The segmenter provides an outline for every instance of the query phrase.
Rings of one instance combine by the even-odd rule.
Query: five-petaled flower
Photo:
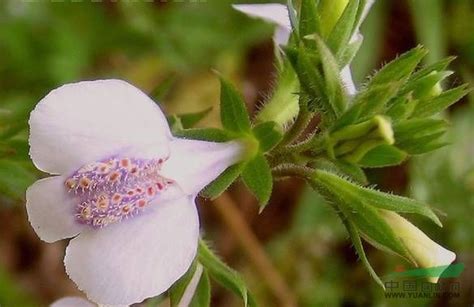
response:
[[[158,106],[140,90],[122,80],[98,80],[65,85],[53,91],[40,101],[30,115],[30,155],[37,168],[54,176],[39,180],[26,191],[28,219],[39,237],[47,243],[73,237],[67,248],[64,261],[67,274],[92,301],[101,304],[128,305],[162,293],[186,272],[195,257],[199,233],[199,222],[195,202],[197,193],[228,167],[240,160],[243,150],[240,142],[217,143],[176,138],[172,136],[165,117]]]

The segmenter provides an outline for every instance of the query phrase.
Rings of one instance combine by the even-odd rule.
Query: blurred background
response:
[[[271,90],[275,75],[273,60],[272,26],[233,11],[228,0],[160,1],[142,1],[120,0],[84,1],[1,0],[0,5],[0,306],[45,306],[64,295],[81,295],[67,278],[62,263],[66,242],[47,244],[39,240],[28,223],[24,206],[24,194],[27,187],[43,175],[35,170],[28,157],[28,115],[36,103],[52,89],[66,83],[89,79],[118,78],[127,80],[159,100],[167,114],[200,111],[213,106],[212,112],[198,125],[218,126],[219,83],[211,69],[215,69],[233,80],[243,92],[250,110],[255,111]],[[387,299],[360,263],[336,214],[298,180],[277,182],[269,207],[259,216],[256,201],[239,182],[234,184],[226,195],[215,202],[200,200],[199,207],[204,237],[210,240],[223,259],[242,274],[261,306],[279,306],[286,297],[294,298],[299,306],[471,306],[474,302],[474,225],[474,95],[456,104],[445,115],[453,126],[446,140],[452,144],[431,154],[414,158],[399,167],[368,171],[369,179],[381,189],[423,200],[445,213],[443,230],[421,220],[413,221],[436,241],[457,253],[457,261],[466,265],[458,281],[461,287],[459,298],[415,299]],[[450,54],[459,56],[450,67],[457,73],[443,86],[451,87],[464,82],[474,83],[474,0],[377,0],[362,29],[365,41],[353,66],[356,82],[361,85],[370,73],[397,55],[421,43],[431,51],[426,60],[429,64]],[[399,258],[385,254],[366,245],[368,256],[377,272],[382,276],[410,265]],[[212,306],[241,306],[238,297],[216,286],[213,290]]]

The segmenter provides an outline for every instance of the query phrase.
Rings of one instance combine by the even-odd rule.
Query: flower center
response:
[[[162,176],[159,172],[163,163],[163,159],[146,159],[118,158],[114,157],[105,160],[88,164],[78,170],[65,180],[65,185],[68,191],[78,202],[75,208],[75,217],[78,222],[96,228],[100,228],[133,216],[146,209],[152,200],[165,190],[173,181]]]

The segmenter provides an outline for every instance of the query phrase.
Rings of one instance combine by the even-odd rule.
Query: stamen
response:
[[[119,159],[113,158],[88,164],[78,170],[65,180],[65,186],[67,190],[77,201],[75,218],[79,223],[88,225],[94,228],[101,228],[114,223],[119,222],[125,218],[131,218],[146,209],[152,200],[159,196],[173,181],[160,175],[159,171],[164,161],[162,159],[154,160],[136,159],[123,157]]]

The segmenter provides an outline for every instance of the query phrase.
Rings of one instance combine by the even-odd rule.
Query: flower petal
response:
[[[233,8],[249,16],[263,19],[268,22],[273,23],[277,25],[285,28],[291,31],[291,23],[289,17],[287,6],[277,3],[269,3],[267,4],[251,4],[233,5]]]
[[[65,261],[66,271],[69,276],[88,297],[92,301],[103,304],[130,304],[140,302],[146,298],[159,295],[165,291],[188,270],[196,254],[199,231],[199,222],[196,208],[192,197],[184,197],[177,200],[165,203],[157,201],[153,203],[148,211],[143,214],[122,222],[108,226],[99,230],[90,230],[82,232],[79,236],[71,240],[66,252]]]
[[[164,162],[161,174],[176,181],[186,194],[191,195],[195,195],[216,178],[227,168],[238,161],[242,155],[244,148],[243,144],[237,142],[217,143],[204,141],[180,139],[175,138],[170,144],[170,156],[168,160]]]
[[[351,70],[349,65],[347,65],[341,70],[340,75],[341,79],[344,86],[346,90],[349,95],[355,95],[356,91],[356,89],[353,81],[352,76]]]
[[[39,237],[46,242],[52,242],[77,235],[84,227],[76,222],[74,216],[74,211],[75,205],[73,199],[68,196],[64,184],[64,178],[59,176],[42,179],[37,181],[26,190],[26,207],[30,223]]]
[[[267,4],[253,4],[233,5],[233,8],[251,17],[260,18],[266,21],[278,25],[274,35],[274,40],[277,45],[286,45],[289,39],[292,27],[289,17],[288,10],[287,6],[281,4],[275,3],[271,3]]]
[[[97,305],[92,303],[89,301],[83,298],[79,297],[65,297],[56,301],[49,306],[52,307],[97,307]]]
[[[98,80],[68,84],[54,90],[41,100],[31,114],[29,122],[30,126],[30,154],[35,165],[41,170],[54,174],[62,174],[76,169],[90,162],[96,161],[118,153],[130,155],[140,153],[140,158],[165,157],[168,153],[168,142],[171,136],[165,117],[159,108],[151,99],[138,89],[123,80]]]

